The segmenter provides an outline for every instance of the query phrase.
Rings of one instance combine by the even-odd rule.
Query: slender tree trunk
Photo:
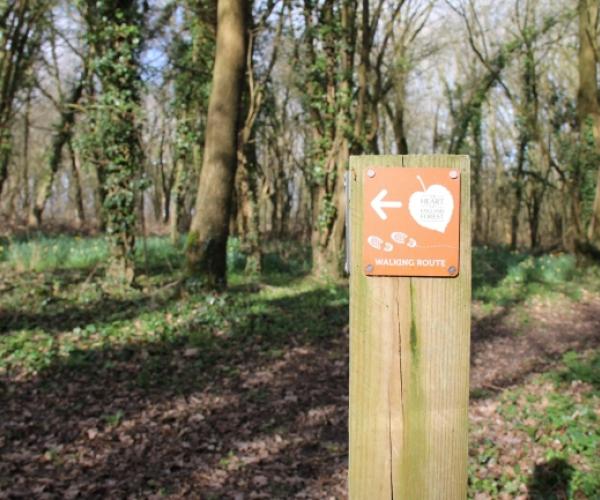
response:
[[[185,187],[186,169],[185,160],[183,157],[179,157],[175,162],[174,182],[170,196],[169,223],[169,227],[170,239],[173,245],[177,246],[179,242],[179,228],[181,213],[183,207]]]
[[[389,118],[393,121],[392,122],[395,140],[398,154],[403,155],[408,154],[408,144],[405,130],[404,109],[399,97],[395,97],[396,105],[396,112],[395,117],[392,110]]]
[[[85,213],[83,199],[83,194],[80,171],[75,150],[72,143],[72,139],[67,142],[70,159],[71,172],[72,174],[74,189],[75,204],[79,227],[83,226],[85,222]]]
[[[484,156],[482,144],[482,124],[483,116],[482,109],[478,108],[471,124],[472,129],[473,153],[471,163],[472,172],[471,179],[471,184],[474,221],[473,225],[474,229],[473,239],[475,244],[479,244],[483,242],[484,230],[483,207],[483,180],[482,176],[483,172],[483,160]]]
[[[94,194],[94,206],[97,228],[99,232],[104,233],[106,230],[106,219],[104,209],[104,204],[106,197],[106,191],[104,187],[105,179],[100,168],[96,166],[95,171],[96,188]]]
[[[531,162],[529,149],[533,141],[537,143],[542,147],[538,121],[538,113],[539,105],[538,101],[537,80],[534,51],[534,40],[525,28],[522,41],[522,45],[524,49],[523,58],[523,66],[521,74],[521,100],[519,108],[520,121],[518,126],[519,130],[517,158],[517,168],[515,182],[515,197],[511,221],[511,249],[515,250],[518,246],[518,240],[519,220],[524,196],[526,192],[526,165]]]
[[[591,125],[596,145],[596,150],[600,153],[600,101],[598,95],[597,71],[598,55],[598,22],[599,8],[597,0],[579,0],[579,52],[578,56],[579,84],[577,103],[578,118],[582,136],[586,133],[586,128]],[[594,201],[591,217],[587,229],[587,238],[591,243],[600,244],[600,169],[598,169]]]
[[[600,245],[600,169],[599,167],[597,175],[593,206],[592,207],[592,212],[588,227],[587,234],[588,239],[595,245]]]
[[[485,241],[497,244],[504,241],[505,226],[503,218],[498,217],[498,213],[491,207],[502,207],[505,197],[503,192],[506,181],[506,174],[503,156],[498,147],[498,128],[496,116],[492,113],[490,122],[488,125],[492,150],[492,155],[494,166],[493,189],[491,197],[488,199],[487,214],[488,224],[487,224]]]
[[[2,196],[4,185],[8,177],[8,169],[10,161],[11,153],[11,148],[12,138],[9,130],[5,129],[0,125],[0,196]]]
[[[332,185],[328,190],[323,186],[316,186],[317,191],[313,195],[312,247],[313,267],[312,271],[315,276],[321,276],[338,277],[342,271],[344,234],[345,228],[345,204],[344,175],[349,161],[349,145],[346,139],[339,138],[338,145],[333,148],[329,161],[334,164],[332,170],[334,174]]]
[[[539,245],[539,222],[541,207],[541,196],[535,192],[531,194],[531,198],[527,204],[527,210],[529,226],[530,240],[530,250],[533,251],[537,250]]]
[[[165,137],[166,135],[163,123],[160,139],[159,150],[159,158],[158,162],[159,166],[160,182],[160,192],[155,185],[153,199],[154,203],[155,219],[160,220],[163,224],[169,222],[170,216],[172,188],[175,176],[173,171],[168,176],[165,170],[164,152],[165,146]]]
[[[63,147],[70,141],[75,120],[76,112],[74,107],[78,102],[82,95],[86,76],[84,73],[72,89],[68,99],[62,106],[59,122],[56,127],[56,132],[52,140],[48,162],[48,170],[41,180],[37,188],[35,204],[33,208],[34,224],[38,227],[42,222],[43,212],[46,204],[51,195],[54,179],[61,163]]]
[[[392,102],[385,102],[385,108],[393,128],[395,142],[398,154],[403,155],[408,154],[408,143],[406,135],[405,122],[406,81],[406,77],[402,71],[398,71],[398,74],[394,76],[394,96]]]
[[[241,151],[238,155],[238,171],[236,174],[236,192],[238,201],[240,238],[242,239],[243,249],[247,256],[245,273],[249,274],[260,274],[262,257],[260,236],[258,220],[257,185],[256,173],[252,164],[256,159],[253,153],[254,146],[250,143],[243,154]]]
[[[7,179],[13,144],[11,130],[15,114],[17,94],[24,88],[28,73],[41,46],[42,34],[45,25],[42,21],[49,9],[49,2],[17,1],[0,1],[0,196]]]
[[[237,218],[238,234],[247,257],[245,273],[252,275],[260,274],[262,265],[261,235],[260,230],[258,197],[259,181],[258,176],[255,125],[263,106],[267,82],[276,61],[278,45],[283,26],[285,6],[284,5],[273,43],[273,50],[265,71],[261,78],[257,76],[254,65],[254,51],[257,35],[254,31],[254,25],[249,26],[251,34],[248,39],[246,59],[246,78],[242,99],[245,118],[243,125],[239,131],[237,149],[236,197],[238,214]]]
[[[163,198],[162,207],[161,220],[164,224],[169,223],[171,216],[171,197],[172,189],[168,189],[163,192]]]
[[[528,141],[527,137],[522,135],[519,141],[519,148],[518,152],[516,177],[514,182],[515,188],[515,197],[512,210],[511,219],[511,236],[510,247],[513,251],[517,249],[518,245],[518,237],[520,217],[523,197],[524,184],[523,175],[525,164],[525,158]]]
[[[29,165],[30,157],[29,153],[30,143],[30,122],[31,100],[31,88],[29,88],[27,92],[23,128],[23,150],[22,154],[23,166],[23,192],[24,196],[23,205],[23,209],[26,218],[28,214],[30,206],[29,171]]]
[[[247,4],[246,0],[219,0],[216,49],[212,88],[209,104],[203,166],[201,171],[195,212],[189,233],[186,253],[188,272],[202,281],[208,286],[226,285],[226,251],[236,165],[237,137],[237,127],[244,72],[246,51]]]
[[[278,186],[276,199],[278,208],[277,213],[279,214],[277,224],[276,234],[279,239],[282,240],[291,235],[296,236],[293,232],[290,226],[291,214],[291,201],[288,189],[288,178],[284,170],[280,170],[278,174]]]

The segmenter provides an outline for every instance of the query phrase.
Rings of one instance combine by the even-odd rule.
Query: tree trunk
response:
[[[338,277],[342,271],[342,263],[344,259],[345,203],[344,176],[349,161],[349,145],[346,139],[341,139],[338,147],[332,151],[333,155],[329,160],[335,163],[334,170],[335,176],[332,189],[326,190],[324,186],[317,186],[313,194],[312,247],[312,273],[318,277]]]
[[[94,170],[95,174],[96,185],[94,195],[94,208],[97,228],[99,232],[104,233],[106,230],[106,219],[104,209],[104,204],[106,196],[106,192],[104,185],[105,180],[100,168],[96,165]]]
[[[0,125],[0,197],[2,194],[4,185],[8,177],[8,169],[10,161],[12,149],[11,145],[12,139],[10,131],[6,130],[2,130],[2,127]]]
[[[577,100],[577,110],[581,136],[586,134],[586,129],[590,123],[591,125],[597,151],[600,152],[600,104],[598,96],[597,69],[598,55],[597,51],[598,35],[597,29],[599,9],[597,0],[579,0],[579,52],[578,56],[579,86]],[[596,244],[600,243],[600,168],[597,177],[593,207],[587,230],[587,239],[591,242]]]
[[[475,116],[472,118],[471,129],[473,145],[473,153],[471,161],[471,183],[473,218],[473,230],[474,228],[473,240],[474,244],[479,244],[483,243],[484,229],[483,206],[483,167],[484,155],[482,141],[482,125],[483,117],[482,108],[477,108]]]
[[[170,202],[169,217],[169,230],[171,243],[176,246],[178,246],[179,240],[179,228],[181,213],[183,207],[186,175],[186,167],[184,157],[178,157],[175,163],[174,183],[169,198]]]
[[[259,181],[258,176],[255,125],[264,104],[267,81],[275,64],[277,55],[277,47],[283,27],[284,17],[284,11],[282,10],[275,38],[273,42],[274,46],[264,74],[259,78],[254,65],[254,50],[258,34],[254,29],[254,25],[249,26],[251,34],[248,40],[246,59],[247,68],[245,84],[242,99],[245,117],[244,122],[238,133],[237,156],[237,171],[235,185],[235,191],[237,203],[237,219],[238,233],[241,243],[242,249],[246,254],[246,274],[253,275],[260,274],[262,267],[262,256],[258,198]],[[276,194],[282,188],[277,187]]]
[[[37,190],[35,204],[33,208],[34,225],[41,226],[44,208],[51,194],[55,176],[61,164],[63,147],[70,141],[75,120],[76,112],[74,107],[78,102],[82,96],[84,84],[86,76],[85,71],[78,82],[73,86],[67,102],[63,103],[60,116],[60,120],[56,127],[56,132],[52,140],[48,162],[48,173],[41,179]]]
[[[408,143],[406,135],[405,118],[406,94],[406,76],[402,71],[398,70],[393,80],[394,84],[394,95],[391,102],[385,102],[385,108],[392,125],[398,155],[408,155]]]
[[[332,27],[339,23],[344,43],[339,45],[334,28],[323,34],[322,44],[326,59],[324,81],[317,90],[315,86],[317,82],[308,82],[313,89],[308,91],[314,100],[323,100],[321,93],[325,92],[326,109],[323,113],[313,112],[314,122],[314,142],[328,144],[327,149],[321,148],[320,157],[315,159],[319,164],[324,156],[322,171],[315,172],[311,194],[312,225],[311,229],[312,273],[318,277],[338,277],[342,272],[344,234],[345,230],[345,202],[344,179],[351,148],[353,154],[360,154],[369,138],[365,134],[365,117],[367,105],[366,80],[358,85],[359,98],[355,109],[352,101],[340,96],[352,95],[355,86],[353,81],[354,53],[356,42],[356,11],[354,2],[344,0],[336,12],[334,1],[326,1],[321,8],[322,24]],[[316,40],[312,39],[310,20],[306,17],[308,34],[307,43],[311,61],[315,61]],[[361,72],[369,71],[365,51],[369,45],[365,42],[361,55]],[[363,10],[363,38],[369,35],[364,29],[365,19],[369,12]],[[353,130],[350,138],[348,130]],[[361,103],[361,91],[364,99]],[[341,61],[341,71],[338,67]]]
[[[11,130],[15,114],[17,93],[23,89],[28,77],[29,70],[35,61],[35,57],[40,49],[45,24],[43,18],[49,10],[49,2],[12,1],[8,2],[0,2],[0,196],[8,176],[8,171],[12,149],[12,137]]]
[[[513,251],[517,249],[518,245],[518,237],[521,207],[522,207],[523,193],[523,175],[525,164],[526,149],[529,142],[528,136],[521,134],[519,141],[519,145],[516,176],[514,183],[515,189],[515,197],[512,210],[511,219],[511,236],[510,247]]]
[[[186,256],[189,274],[199,279],[206,285],[212,287],[226,285],[226,250],[236,165],[237,137],[237,128],[246,52],[247,1],[242,0],[219,0],[217,8],[218,22],[215,61],[211,94],[209,104],[203,166],[201,171],[195,211],[188,237]]]
[[[98,2],[87,0],[85,16],[87,23],[89,42],[93,44],[95,73],[102,89],[93,106],[94,119],[92,156],[98,170],[101,191],[103,198],[103,209],[110,246],[110,257],[106,272],[107,284],[117,288],[130,286],[135,278],[135,237],[137,208],[136,204],[140,186],[140,174],[143,168],[144,158],[141,142],[141,128],[137,120],[141,90],[140,63],[141,46],[139,42],[143,29],[144,13],[136,0],[127,0]]]
[[[160,193],[156,185],[155,185],[153,200],[155,215],[155,219],[165,224],[169,222],[171,205],[171,196],[173,184],[175,177],[175,172],[170,172],[168,176],[165,170],[164,152],[165,146],[165,136],[164,123],[163,126],[159,147],[159,160],[158,162],[160,178]]]
[[[588,227],[587,234],[589,241],[595,245],[600,245],[600,167],[597,174],[596,185],[593,204],[591,216]]]
[[[527,205],[527,210],[529,226],[530,240],[530,249],[533,253],[538,249],[539,243],[539,223],[541,207],[541,196],[534,192],[531,197]]]
[[[29,212],[30,206],[29,171],[29,165],[30,157],[29,153],[30,145],[30,128],[31,122],[30,118],[31,110],[31,98],[32,90],[30,87],[27,92],[24,115],[23,130],[23,139],[22,162],[23,167],[22,170],[23,193],[24,197],[23,204],[23,211],[26,217]]]
[[[73,178],[75,204],[79,227],[83,226],[85,222],[85,213],[83,199],[83,193],[81,181],[81,177],[79,165],[78,166],[76,153],[71,140],[69,140],[67,144],[70,158],[71,170]]]
[[[240,141],[244,143],[239,145],[238,152],[238,161],[236,177],[236,191],[239,215],[239,236],[242,243],[242,249],[246,255],[246,274],[253,275],[260,274],[261,270],[262,254],[259,228],[257,190],[256,165],[256,157],[254,144],[244,140],[246,130],[242,130]],[[248,139],[252,131],[248,130]]]

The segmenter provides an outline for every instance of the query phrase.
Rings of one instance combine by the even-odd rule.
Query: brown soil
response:
[[[270,361],[247,359],[237,364],[235,373],[221,378],[208,378],[192,391],[169,389],[143,391],[129,382],[138,375],[135,358],[122,357],[108,369],[52,373],[23,381],[0,379],[0,498],[190,498],[342,498],[346,497],[347,447],[347,330],[343,330],[336,340],[316,345],[289,345],[284,356]],[[600,297],[586,295],[579,303],[538,301],[524,310],[499,310],[484,316],[476,305],[472,339],[472,389],[500,390],[556,362],[564,351],[600,345]],[[490,403],[472,400],[471,418],[486,416]],[[172,361],[174,366],[190,362],[181,352]]]

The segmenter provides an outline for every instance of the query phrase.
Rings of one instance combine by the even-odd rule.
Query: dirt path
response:
[[[173,498],[344,498],[346,494],[347,448],[347,330],[343,328],[335,339],[301,346],[291,341],[281,354],[256,359],[253,354],[233,354],[229,366],[208,378],[191,382],[185,389],[143,390],[130,382],[139,378],[144,352],[100,352],[94,365],[83,370],[59,371],[22,382],[6,379],[0,385],[0,498],[159,498],[161,494]],[[538,301],[524,311],[499,310],[484,317],[477,308],[473,328],[472,389],[496,389],[524,380],[526,376],[556,361],[567,350],[600,345],[600,298],[588,295],[576,304],[566,300],[556,303]],[[164,360],[168,370],[185,370],[194,357],[177,351]],[[479,400],[472,401],[471,415],[486,414]]]
[[[471,380],[471,390],[488,389],[496,390],[521,381],[530,373],[540,371],[560,359],[561,355],[570,350],[581,350],[600,345],[600,297],[585,293],[579,303],[566,299],[552,301],[540,299],[535,300],[531,305],[517,310],[501,309],[488,316],[481,316],[480,307],[475,305],[475,318],[472,329]]]

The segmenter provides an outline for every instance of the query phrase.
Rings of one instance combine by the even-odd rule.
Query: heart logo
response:
[[[412,194],[409,200],[409,213],[418,225],[437,232],[444,233],[452,217],[454,208],[454,202],[451,192],[445,187],[438,184],[432,185],[427,189],[420,176],[416,176],[423,188],[423,191],[418,191]]]

